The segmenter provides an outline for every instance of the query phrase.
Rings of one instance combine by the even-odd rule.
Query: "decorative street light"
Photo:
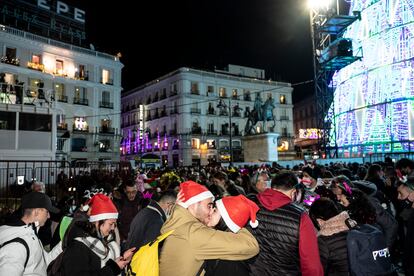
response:
[[[232,107],[231,98],[232,98],[230,95],[228,105],[222,100],[224,99],[220,99],[219,103],[216,108],[228,110],[229,120],[229,151],[230,155],[229,166],[232,166],[233,158],[232,138]],[[242,107],[241,109],[237,103],[233,108],[235,113],[242,110]]]

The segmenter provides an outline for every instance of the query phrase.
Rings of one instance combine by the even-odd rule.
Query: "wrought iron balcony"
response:
[[[88,99],[84,98],[74,98],[73,101],[74,104],[84,105],[88,106]]]
[[[106,108],[113,109],[113,103],[104,101],[100,101],[100,108]]]

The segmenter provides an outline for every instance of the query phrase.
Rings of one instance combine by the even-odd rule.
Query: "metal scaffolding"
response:
[[[326,6],[311,7],[310,12],[310,23],[313,54],[315,100],[317,115],[317,127],[320,131],[318,138],[318,147],[321,157],[330,158],[337,157],[337,145],[331,145],[331,142],[336,141],[336,127],[334,110],[334,88],[331,81],[335,72],[362,58],[362,49],[352,49],[352,40],[342,37],[347,27],[357,20],[360,20],[360,12],[354,12],[353,15],[341,15],[338,0],[336,0],[336,7]]]

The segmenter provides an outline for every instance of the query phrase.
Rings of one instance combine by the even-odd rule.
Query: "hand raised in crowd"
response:
[[[134,247],[124,252],[123,256],[117,258],[115,261],[122,271],[125,267],[131,260],[133,255],[136,248]]]

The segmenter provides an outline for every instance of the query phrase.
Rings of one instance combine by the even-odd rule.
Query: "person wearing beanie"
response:
[[[87,213],[87,220],[76,221],[74,228],[71,232],[71,238],[68,242],[68,245],[64,253],[61,270],[64,275],[119,275],[124,268],[131,260],[135,248],[128,249],[121,257],[119,244],[115,242],[114,232],[118,215],[117,209],[109,197],[103,194],[95,194],[82,209]]]
[[[242,228],[236,233],[229,231],[218,231],[207,226],[210,222],[214,209],[214,196],[206,187],[193,181],[187,181],[180,184],[180,190],[177,197],[177,201],[171,216],[164,224],[161,229],[161,234],[174,230],[165,240],[161,251],[160,264],[160,276],[170,276],[197,275],[202,272],[204,268],[203,264],[205,260],[244,260],[254,257],[259,251],[258,243],[255,238],[246,229]],[[242,226],[243,222],[238,220],[235,216],[233,221],[235,225],[232,226],[234,230]],[[252,214],[252,220],[256,220]]]
[[[313,223],[304,209],[295,203],[297,195],[298,178],[293,172],[287,171],[281,171],[272,180],[271,184],[272,188],[265,191],[257,195],[256,202],[260,209],[256,216],[259,223],[257,228],[252,228],[251,231],[259,243],[260,251],[259,255],[249,262],[250,275],[270,276],[283,275],[323,276],[323,270],[320,259],[316,233]]]
[[[23,215],[19,220],[9,223],[0,227],[0,262],[0,275],[10,276],[19,275],[46,275],[47,271],[47,267],[62,251],[62,246],[59,242],[49,253],[45,250],[38,236],[39,228],[44,226],[51,213],[59,213],[58,209],[52,206],[51,200],[46,194],[38,192],[30,192],[22,197],[22,203],[21,207]]]
[[[212,216],[208,226],[213,227],[217,230],[226,231],[230,231],[236,233],[242,229],[249,221],[249,225],[257,227],[258,223],[256,218],[256,214],[259,210],[259,207],[252,201],[241,195],[238,196],[230,196],[216,201],[216,208]],[[249,270],[247,262],[243,261],[215,260],[208,260],[205,264],[205,276],[226,276],[230,275],[247,276],[249,275]]]

